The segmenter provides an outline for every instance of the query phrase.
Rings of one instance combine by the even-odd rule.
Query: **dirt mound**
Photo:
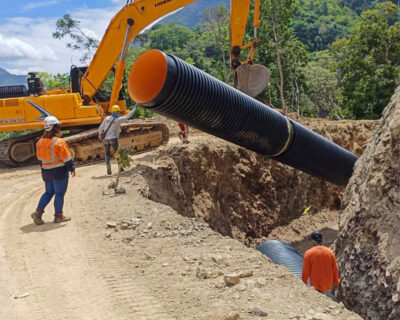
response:
[[[350,150],[358,156],[361,155],[368,139],[370,139],[373,133],[377,129],[378,122],[370,120],[354,121],[330,121],[323,119],[302,118],[297,121],[306,126],[315,132],[325,137],[348,150]]]
[[[339,210],[335,211],[322,211],[317,214],[311,215],[306,214],[295,220],[286,226],[280,226],[272,231],[265,240],[272,240],[277,239],[292,244],[295,249],[302,255],[304,255],[305,251],[309,249],[312,244],[309,240],[310,235],[314,230],[318,230],[322,233],[324,241],[324,245],[330,247],[332,246],[337,237],[338,231]]]
[[[265,237],[278,226],[286,225],[295,219],[300,217],[306,208],[311,206],[311,214],[327,209],[336,211],[340,208],[343,188],[331,184],[242,148],[218,139],[204,135],[188,146],[175,146],[162,153],[151,164],[144,162],[135,168],[147,180],[148,188],[142,192],[151,199],[170,206],[183,215],[202,218],[221,234],[231,236],[248,244],[252,244]],[[321,133],[353,151],[360,153],[365,142],[370,136],[375,122],[360,123],[349,121],[342,122],[318,121],[310,128],[317,127]]]
[[[385,110],[377,131],[369,143],[363,155],[356,164],[354,174],[347,187],[340,219],[340,236],[336,244],[338,257],[343,280],[338,294],[349,308],[356,311],[367,319],[400,319],[400,183],[400,87]]]

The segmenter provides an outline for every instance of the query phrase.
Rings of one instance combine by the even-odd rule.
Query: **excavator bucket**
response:
[[[252,97],[256,96],[263,91],[268,84],[270,80],[270,71],[265,66],[257,64],[250,65],[246,63],[241,65],[236,69],[237,85],[237,89]]]

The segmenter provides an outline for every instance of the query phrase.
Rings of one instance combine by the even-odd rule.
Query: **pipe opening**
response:
[[[131,97],[134,101],[141,104],[145,104],[157,97],[164,85],[167,74],[167,58],[160,50],[149,50],[138,58],[134,64],[129,74],[128,85],[128,90]]]

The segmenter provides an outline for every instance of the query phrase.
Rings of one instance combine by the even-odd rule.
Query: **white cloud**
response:
[[[30,58],[34,58],[44,59],[48,58],[52,60],[56,60],[55,54],[52,50],[46,51],[39,50],[35,48],[31,45],[19,39],[14,37],[10,38],[5,38],[0,32],[0,59],[11,59]]]
[[[82,26],[82,30],[85,35],[91,38],[98,39],[96,40],[101,40],[101,39],[98,34],[94,31],[90,29],[83,27]]]
[[[35,18],[16,17],[4,20],[0,22],[0,66],[10,72],[18,74],[25,74],[30,71],[46,71],[52,73],[64,73],[69,72],[71,64],[81,65],[79,60],[83,52],[74,51],[65,47],[67,40],[60,40],[52,38],[52,34],[55,30],[55,24],[57,19]],[[101,39],[113,15],[118,11],[117,7],[101,9],[82,9],[76,12],[71,12],[72,17],[81,21],[82,29],[89,35],[98,39]]]
[[[56,18],[37,18],[15,17],[0,21],[0,67],[12,72],[16,72],[20,74],[25,74],[30,71],[44,71],[52,73],[65,73],[69,72],[71,64],[81,65],[79,60],[83,53],[65,47],[67,40],[60,40],[52,38],[52,34],[55,30]],[[92,37],[101,40],[106,29],[111,19],[118,11],[122,7],[119,5],[106,8],[89,9],[85,8],[70,12],[73,18],[80,20],[83,31]],[[124,4],[126,0],[110,0],[116,3],[122,1]],[[64,13],[60,12],[60,18]]]
[[[54,5],[58,3],[58,0],[50,0],[52,1],[47,1],[31,2],[26,4],[21,7],[22,11],[26,12],[38,8],[42,7],[46,7]]]

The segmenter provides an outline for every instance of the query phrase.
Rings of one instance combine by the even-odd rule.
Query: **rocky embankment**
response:
[[[390,103],[385,110],[377,130],[362,156],[356,164],[354,173],[347,187],[343,203],[343,209],[341,213],[339,229],[340,236],[336,243],[336,250],[343,281],[340,287],[339,296],[344,302],[347,307],[357,312],[367,319],[400,319],[400,192],[400,89],[397,90]]]

